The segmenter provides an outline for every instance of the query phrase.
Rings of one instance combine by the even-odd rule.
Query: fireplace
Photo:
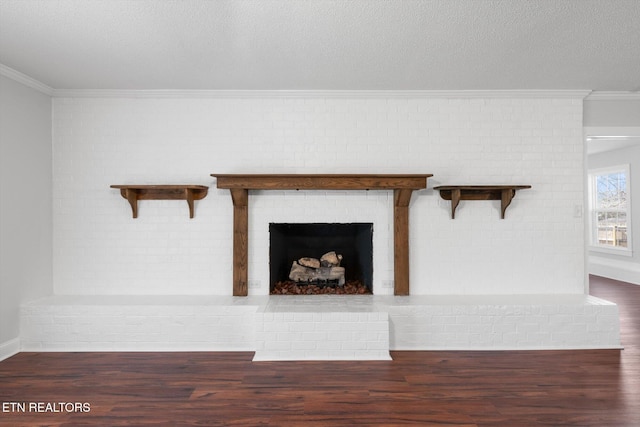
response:
[[[248,296],[248,256],[249,190],[339,190],[343,191],[362,190],[393,190],[394,270],[394,295],[409,295],[409,207],[413,191],[424,189],[431,174],[261,174],[212,174],[217,180],[217,187],[229,189],[233,205],[233,296]]]
[[[273,291],[275,286],[279,283],[291,281],[290,276],[292,265],[302,259],[318,260],[325,254],[330,254],[334,252],[340,257],[339,264],[340,268],[344,268],[344,281],[351,287],[363,287],[371,294],[373,289],[373,223],[270,223],[269,227],[270,239],[269,251],[270,275],[270,290]],[[316,286],[343,286],[336,281],[328,280],[317,280],[309,281]]]

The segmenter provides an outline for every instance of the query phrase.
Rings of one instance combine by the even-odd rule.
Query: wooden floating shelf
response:
[[[207,195],[208,187],[200,185],[111,185],[110,188],[120,189],[121,196],[126,199],[131,206],[134,218],[138,218],[138,200],[186,200],[189,206],[190,218],[194,218],[194,200],[201,200]]]
[[[428,179],[432,174],[376,175],[371,174],[228,174],[212,174],[217,180],[217,187],[230,190],[234,210],[233,253],[233,296],[247,296],[248,264],[248,190],[394,190],[394,295],[409,295],[409,203],[413,191],[426,188]]]
[[[460,200],[501,200],[501,219],[505,219],[505,211],[510,204],[517,190],[532,188],[530,185],[454,185],[452,186],[442,186],[434,187],[435,190],[439,190],[442,198],[446,200],[451,200],[451,218],[455,220],[455,212]]]

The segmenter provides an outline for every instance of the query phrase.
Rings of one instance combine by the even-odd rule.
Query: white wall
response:
[[[628,256],[605,253],[589,250],[590,273],[638,284],[640,284],[640,254],[638,250],[640,243],[640,145],[591,155],[588,158],[588,169],[595,169],[628,164],[630,169],[631,201],[631,232],[632,256]]]
[[[52,293],[52,142],[51,97],[0,75],[0,360],[3,345],[19,338],[19,307],[22,302]]]
[[[631,226],[633,253],[631,257],[593,251],[589,251],[589,273],[633,283],[640,284],[640,254],[638,247],[640,240],[640,146],[630,146],[625,148],[589,155],[587,163],[589,169],[594,169],[625,164],[630,164],[632,199],[631,214]],[[640,100],[636,94],[632,96],[615,96],[611,98],[607,96],[597,96],[593,99],[585,101],[584,108],[584,124],[586,128],[586,136],[633,136],[640,139]],[[598,142],[603,145],[608,142]]]
[[[232,294],[232,205],[228,191],[216,189],[211,173],[434,173],[427,190],[414,193],[411,210],[411,293],[416,294],[475,294],[584,293],[584,221],[573,214],[583,203],[582,99],[518,99],[372,98],[350,99],[316,96],[305,98],[54,98],[54,293],[60,294]],[[268,294],[268,222],[365,221],[374,223],[374,294],[393,292],[382,284],[393,278],[392,195],[388,192],[252,192],[250,196],[249,294]],[[196,203],[195,219],[189,219],[185,201],[140,201],[139,219],[132,219],[129,204],[108,185],[128,183],[189,183],[211,185],[208,197]],[[499,201],[461,202],[453,221],[448,206],[431,188],[439,184],[532,184],[532,189],[518,192],[504,220],[499,219]]]
[[[586,100],[584,104],[584,125],[588,127],[636,127],[640,126],[640,99],[636,99],[638,96],[627,98],[621,97],[618,99],[598,99]]]

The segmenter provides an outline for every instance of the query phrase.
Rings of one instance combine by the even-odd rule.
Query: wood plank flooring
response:
[[[0,363],[0,426],[76,426],[87,425],[110,426],[137,425],[171,426],[188,425],[233,426],[390,426],[409,425],[432,426],[636,426],[640,424],[640,287],[592,276],[591,293],[620,304],[623,350],[565,351],[455,352],[392,352],[393,361],[355,362],[251,362],[252,353],[21,353]],[[66,412],[57,402],[87,402],[91,412]],[[25,411],[7,412],[10,402],[26,402]],[[39,409],[63,410],[59,412],[30,412],[28,404],[43,402]]]

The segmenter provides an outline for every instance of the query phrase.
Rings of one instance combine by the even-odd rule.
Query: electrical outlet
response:
[[[583,212],[582,205],[574,205],[574,212],[573,214],[574,218],[582,218]]]
[[[261,281],[259,280],[249,280],[248,283],[248,288],[253,289],[260,288],[261,286]]]
[[[394,281],[392,280],[384,280],[382,284],[383,288],[394,288]]]

